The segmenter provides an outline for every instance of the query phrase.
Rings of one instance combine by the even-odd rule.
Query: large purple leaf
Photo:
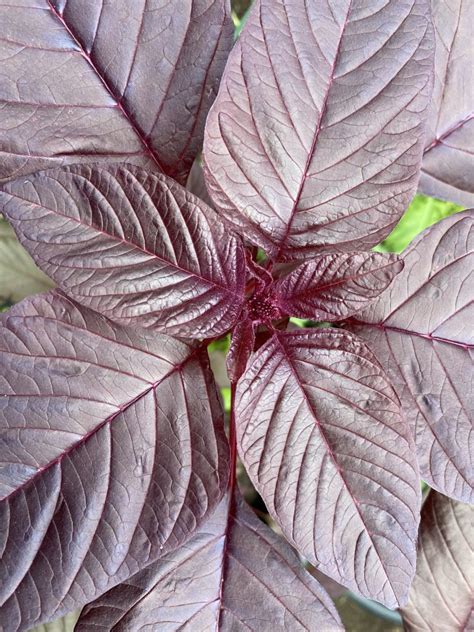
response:
[[[76,632],[88,632],[93,629],[97,632],[136,632],[147,629],[171,632],[178,630],[236,632],[249,630],[259,632],[323,630],[327,631],[343,629],[330,598],[312,576],[302,569],[299,559],[284,540],[259,521],[240,498],[235,497],[231,507],[227,498],[223,500],[213,516],[201,528],[191,541],[106,594],[85,609],[76,627]]]
[[[473,377],[472,368],[474,308],[474,231],[472,210],[448,218],[422,233],[405,252],[405,269],[375,304],[356,316],[355,331],[366,339],[387,371],[404,406],[404,412],[413,429],[416,442],[421,475],[431,486],[447,495],[467,502],[474,500],[473,487],[472,421],[474,417]]]
[[[0,194],[1,210],[13,225],[21,241],[39,266],[72,298],[118,322],[161,329],[170,334],[197,338],[221,335],[232,326],[239,314],[244,298],[245,258],[241,242],[223,229],[214,211],[171,179],[162,175],[149,175],[139,167],[114,165],[77,165],[43,172],[8,183]]]
[[[467,207],[474,206],[474,181],[472,175],[474,171],[474,107],[472,37],[472,26],[474,22],[474,3],[470,0],[432,0],[434,25],[436,34],[435,83],[430,118],[430,127],[423,159],[419,190],[427,194],[446,199]]]
[[[274,288],[277,302],[282,312],[294,316],[322,321],[334,321],[343,320],[363,309],[384,291],[403,267],[403,262],[395,255],[372,252],[362,252],[358,253],[339,253],[317,255],[315,259],[301,265],[288,275],[277,281]]]
[[[458,502],[432,491],[423,507],[420,528],[417,571],[410,593],[409,602],[402,612],[406,631],[430,631],[436,630],[454,632],[470,631],[474,629],[474,529],[474,507]]]
[[[2,316],[0,347],[0,551],[0,619],[6,632],[23,630],[85,604],[187,540],[217,503],[227,487],[228,459],[222,411],[205,350],[163,335],[121,328],[54,291],[20,303]]]
[[[406,601],[409,586],[415,571],[415,544],[419,518],[420,488],[413,443],[407,427],[401,416],[399,402],[382,369],[366,346],[349,332],[333,329],[276,333],[253,357],[237,387],[236,413],[239,453],[254,484],[286,536],[300,552],[323,572],[346,586],[393,608]]]
[[[366,0],[257,0],[240,38],[230,55],[217,98],[207,120],[204,147],[204,164],[208,188],[216,204],[227,220],[268,252],[271,257],[286,260],[307,258],[321,250],[353,250],[372,247],[388,234],[403,213],[417,186],[424,140],[424,114],[430,97],[434,46],[428,0],[413,0],[368,4]]]
[[[232,40],[229,0],[116,0],[112,3],[89,0],[35,0],[13,3],[8,0],[0,0],[2,80],[0,84],[0,107],[2,122],[0,129],[0,182],[41,169],[77,162],[96,160],[123,160],[158,169],[183,182],[201,145],[205,118],[217,91],[219,81]]]

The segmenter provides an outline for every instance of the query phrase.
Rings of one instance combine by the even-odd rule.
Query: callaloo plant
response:
[[[23,300],[2,315],[0,335],[1,630],[22,631],[82,607],[76,631],[343,630],[331,597],[307,569],[308,563],[359,595],[402,610],[407,626],[417,630],[469,630],[473,580],[469,554],[472,483],[472,213],[458,213],[422,233],[401,256],[372,250],[394,229],[416,191],[422,169],[424,190],[466,205],[473,195],[469,133],[473,119],[468,56],[455,53],[468,47],[471,4],[456,0],[256,0],[235,46],[228,1],[198,0],[90,2],[86,0],[0,0],[1,47],[0,210],[40,269],[58,286],[54,290]],[[231,333],[227,362],[232,400],[227,437],[221,399],[209,364],[207,345]],[[278,531],[259,520],[240,494],[235,472],[239,458]],[[414,582],[421,500],[420,476],[432,489],[422,513],[419,570]],[[318,327],[296,327],[290,317],[312,320]]]

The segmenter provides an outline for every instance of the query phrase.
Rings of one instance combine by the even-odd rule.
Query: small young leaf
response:
[[[1,317],[0,364],[0,528],[2,557],[0,567],[0,621],[8,623],[7,630],[24,630],[80,607],[187,540],[218,503],[227,486],[228,458],[222,411],[204,348],[194,347],[167,336],[122,328],[54,291],[22,302]]]
[[[165,2],[141,0],[116,0],[112,3],[77,0],[41,0],[31,3],[0,0],[2,80],[0,84],[0,106],[2,114],[1,139],[0,182],[42,169],[80,162],[122,160],[164,172],[184,183],[195,156],[200,151],[207,112],[215,96],[228,53],[232,45],[232,24],[228,0],[169,0]]]
[[[432,0],[434,25],[436,34],[435,83],[430,118],[430,129],[427,136],[420,181],[420,190],[427,194],[460,204],[465,207],[474,206],[474,180],[472,176],[474,172],[474,108],[472,36],[472,26],[474,22],[474,3],[469,0]]]
[[[285,313],[293,316],[320,321],[341,321],[364,308],[384,291],[403,267],[403,262],[395,255],[389,255],[373,252],[361,252],[359,253],[338,253],[319,255],[311,261],[301,265],[288,275],[277,281],[274,287],[279,307]]]
[[[255,340],[255,332],[254,325],[250,319],[245,319],[237,324],[233,331],[231,344],[227,358],[227,372],[231,382],[236,382],[245,370],[248,360],[254,348]]]
[[[405,269],[375,304],[356,316],[353,329],[367,341],[387,371],[403,404],[405,415],[412,427],[416,443],[421,476],[432,487],[447,495],[465,502],[472,502],[474,483],[472,465],[472,420],[474,416],[474,391],[472,366],[474,309],[474,215],[471,210],[448,217],[419,235],[404,253]]]
[[[420,527],[417,572],[410,592],[408,604],[402,611],[406,632],[434,631],[466,632],[474,629],[474,565],[473,561],[474,547],[474,507],[450,499],[432,490],[423,506]]]
[[[391,608],[406,602],[409,586],[415,571],[415,548],[420,506],[420,487],[413,442],[401,414],[398,400],[379,364],[365,345],[349,332],[333,329],[314,329],[309,331],[278,332],[256,352],[237,386],[236,417],[239,453],[254,484],[285,535],[301,553],[323,572],[344,585]]]
[[[163,558],[115,588],[84,609],[75,630],[79,632],[88,632],[92,629],[98,632],[137,632],[144,629],[232,632],[244,631],[269,632],[284,630],[299,632],[314,630],[334,631],[343,629],[336,611],[329,597],[315,579],[302,569],[298,558],[285,541],[258,520],[242,499],[236,496],[232,505],[226,497],[214,514],[185,546]]]
[[[204,146],[204,167],[208,187],[215,204],[228,221],[276,260],[308,259],[317,251],[366,249],[380,242],[396,224],[416,190],[424,142],[424,113],[430,99],[434,49],[429,0],[404,0],[367,5],[367,0],[279,0],[257,0],[227,63],[218,96],[211,110],[206,126]]]
[[[0,303],[15,303],[28,296],[46,291],[54,286],[53,282],[42,272],[38,269],[29,255],[18,241],[12,228],[0,216]]]
[[[139,167],[114,165],[77,165],[56,170],[49,170],[8,183],[0,194],[2,211],[15,228],[20,240],[39,266],[72,298],[120,323],[156,328],[169,334],[197,338],[220,336],[236,322],[244,299],[245,259],[241,241],[223,229],[213,210],[170,178],[162,175],[149,175]]]

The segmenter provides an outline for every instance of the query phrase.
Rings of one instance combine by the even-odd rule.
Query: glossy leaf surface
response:
[[[204,349],[194,347],[167,336],[121,328],[95,313],[79,306],[60,294],[53,292],[23,301],[2,316],[0,392],[0,526],[2,558],[0,564],[0,616],[5,632],[23,630],[82,606],[187,540],[217,503],[226,489],[228,473],[227,446],[223,428],[223,415]]]
[[[285,260],[310,258],[316,251],[366,249],[383,240],[399,219],[416,189],[424,141],[424,117],[430,96],[434,46],[428,0],[405,0],[367,5],[366,0],[281,0],[257,0],[227,63],[220,90],[208,117],[204,145],[204,162],[207,185],[216,206],[229,222],[274,258]]]
[[[316,580],[303,570],[297,556],[288,544],[257,519],[241,498],[236,498],[230,509],[228,499],[224,499],[216,511],[187,545],[166,556],[103,596],[84,610],[76,628],[76,632],[87,632],[92,629],[98,632],[135,632],[146,629],[158,629],[162,632],[206,630],[225,632],[253,631],[258,632],[325,630],[343,630],[331,600]]]
[[[52,281],[38,269],[28,254],[18,241],[14,232],[7,222],[0,218],[0,303],[15,303],[28,296],[45,291],[53,287]]]
[[[204,338],[222,334],[234,324],[243,302],[244,254],[240,241],[225,231],[212,210],[174,181],[162,175],[149,175],[139,167],[114,165],[100,166],[78,165],[61,169],[42,172],[7,184],[0,196],[3,212],[14,227],[22,243],[42,269],[72,298],[120,323],[156,328],[175,335]]]
[[[306,318],[318,321],[339,321],[353,315],[368,305],[388,287],[397,273],[401,271],[403,263],[397,256],[373,252],[326,254],[317,256],[309,262],[302,264],[287,276],[277,281],[275,285],[276,300],[283,313],[302,318]]]
[[[409,602],[402,612],[406,631],[423,631],[444,630],[466,632],[473,629],[474,619],[473,607],[474,603],[474,507],[458,502],[432,491],[423,507],[420,526],[419,549],[416,575],[411,589]]]
[[[474,64],[472,44],[472,26],[474,22],[474,3],[469,0],[432,0],[434,24],[436,35],[435,82],[432,107],[429,120],[430,126],[422,166],[420,182],[420,190],[429,195],[457,203],[465,207],[474,206],[474,181],[472,175],[474,171]]]
[[[405,415],[412,427],[416,442],[421,476],[431,486],[447,495],[466,502],[474,500],[472,421],[474,417],[474,388],[472,367],[474,307],[474,217],[470,210],[446,219],[422,233],[404,253],[405,268],[375,304],[357,316],[354,330],[366,340],[386,369],[404,406]]]
[[[207,112],[215,96],[222,71],[232,43],[232,27],[228,0],[115,0],[111,3],[88,0],[35,0],[19,2],[0,0],[2,80],[0,84],[0,107],[2,122],[0,129],[0,182],[45,168],[80,162],[120,160],[134,163],[167,173],[184,183],[195,156],[200,149]]]
[[[320,329],[277,333],[255,353],[237,387],[236,416],[239,453],[254,484],[285,535],[301,553],[323,572],[348,587],[393,608],[406,601],[409,586],[415,571],[415,544],[419,517],[420,489],[413,443],[402,417],[398,400],[378,362],[361,341],[344,330]]]

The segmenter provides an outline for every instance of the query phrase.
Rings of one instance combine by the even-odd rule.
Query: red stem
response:
[[[229,488],[232,497],[236,479],[237,453],[235,419],[235,398],[236,384],[234,381],[231,385],[231,395],[230,416],[229,435],[230,457],[230,471]]]

